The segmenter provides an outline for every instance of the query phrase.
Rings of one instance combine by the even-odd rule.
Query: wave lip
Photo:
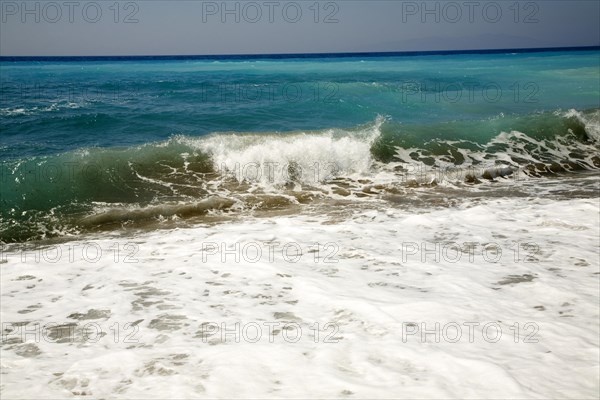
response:
[[[280,134],[217,134],[198,139],[180,138],[179,140],[196,148],[210,156],[214,166],[220,172],[234,176],[239,182],[249,181],[270,187],[287,184],[291,182],[302,184],[317,184],[333,177],[367,174],[371,169],[373,161],[371,147],[380,135],[380,130],[386,119],[380,116],[373,123],[358,127],[352,130],[330,129],[321,131]]]

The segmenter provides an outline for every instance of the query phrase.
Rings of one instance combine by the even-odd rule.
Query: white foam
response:
[[[333,130],[317,132],[305,132],[283,135],[219,134],[200,139],[184,138],[179,139],[210,155],[217,170],[233,174],[240,181],[257,182],[264,186],[275,186],[284,184],[292,180],[313,185],[336,176],[364,176],[369,173],[373,162],[370,150],[372,144],[379,136],[384,119],[380,117],[373,124],[358,131]]]
[[[441,140],[437,142],[454,146],[453,150],[461,154],[464,160],[460,165],[444,159],[445,156],[423,156],[424,150],[417,148],[408,148],[396,147],[395,155],[402,163],[409,164],[408,170],[419,171],[419,173],[460,169],[464,171],[478,171],[479,178],[483,172],[490,170],[498,171],[498,168],[504,168],[508,171],[517,172],[523,168],[523,160],[532,165],[539,163],[564,163],[568,161],[575,161],[592,170],[596,168],[594,160],[598,152],[597,140],[593,143],[574,142],[570,139],[559,138],[540,140],[535,139],[520,131],[513,131],[509,132],[501,132],[486,144],[479,144],[469,141],[459,141]],[[572,109],[565,117],[575,116],[584,123],[586,131],[592,138],[600,138],[600,111],[597,112],[597,118],[588,117]],[[475,146],[479,150],[468,150],[460,148],[461,144]],[[434,165],[429,165],[422,161],[423,158],[429,159],[434,157]],[[571,153],[583,154],[583,158],[571,159]],[[391,164],[387,167],[392,167],[397,164]],[[462,178],[464,174],[456,174]],[[504,150],[498,151],[498,147]],[[447,173],[446,177],[452,175]]]
[[[73,342],[54,343],[28,336],[23,344],[6,341],[15,335],[2,337],[2,398],[70,398],[74,395],[98,398],[518,398],[592,398],[598,394],[599,303],[599,205],[597,199],[558,200],[503,198],[451,208],[410,213],[392,209],[357,211],[347,219],[324,215],[300,215],[145,233],[132,237],[105,236],[95,241],[102,250],[102,256],[95,264],[81,259],[35,262],[31,252],[23,263],[18,252],[7,253],[0,269],[2,296],[0,316],[3,323],[23,322],[97,324],[107,335],[94,344],[77,335]],[[266,333],[255,343],[245,340],[236,343],[232,335],[224,343],[218,334],[203,339],[199,334],[203,322],[246,324],[297,321],[304,335],[295,343],[286,342],[278,332],[271,343]],[[297,263],[288,262],[277,252],[272,263],[265,257],[255,263],[210,255],[203,262],[201,250],[208,242],[232,246],[262,242],[297,243],[305,252]],[[431,254],[423,261],[420,254],[402,257],[403,242],[419,244],[478,242],[472,263],[465,253],[458,262],[435,262]],[[454,324],[463,325],[463,338],[455,343],[429,335],[424,342],[415,336],[402,338],[403,323]],[[336,243],[335,263],[314,262],[314,254],[306,250],[315,243]],[[515,262],[514,243],[537,243],[536,263]],[[483,244],[496,242],[504,251],[498,263],[483,260]],[[485,323],[497,323],[504,333],[496,343],[484,340],[482,329]],[[124,323],[139,321],[138,343],[125,343]],[[125,243],[137,244],[136,263],[124,263]],[[479,323],[470,342],[465,322]],[[120,327],[120,338],[115,343],[113,327]],[[538,327],[531,344],[523,340]],[[317,342],[311,326],[321,326]],[[106,310],[107,314],[89,315],[89,310]],[[120,246],[119,262],[115,263],[115,245]],[[322,342],[331,333],[338,343]],[[332,323],[340,330],[325,329],[326,323]],[[80,250],[85,242],[70,242]],[[519,322],[519,335],[510,329]],[[520,258],[529,253],[521,246]]]

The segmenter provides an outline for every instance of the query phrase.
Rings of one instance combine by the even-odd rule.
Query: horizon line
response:
[[[568,51],[585,51],[600,50],[600,45],[592,46],[565,46],[555,47],[521,48],[481,49],[405,51],[365,52],[341,52],[327,53],[323,52],[313,53],[269,53],[247,54],[181,55],[99,55],[69,56],[65,55],[55,56],[0,56],[0,61],[86,61],[111,60],[115,61],[124,60],[169,60],[192,59],[218,60],[233,59],[280,59],[303,58],[340,58],[363,57],[410,56],[479,54],[524,53]]]

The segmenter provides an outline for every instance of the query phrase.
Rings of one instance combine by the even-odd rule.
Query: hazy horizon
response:
[[[596,45],[582,46],[539,47],[476,49],[429,50],[398,51],[330,52],[282,53],[268,53],[214,54],[153,54],[131,55],[63,55],[41,56],[36,55],[28,56],[9,56],[1,55],[0,59],[25,59],[68,58],[133,58],[192,58],[206,58],[210,59],[215,58],[235,58],[239,57],[284,58],[298,56],[316,56],[359,55],[375,55],[383,54],[412,56],[413,54],[417,56],[422,55],[455,54],[482,54],[508,51],[512,51],[522,53],[533,52],[531,53],[540,52],[567,51],[574,50],[588,51],[600,50],[600,44]]]
[[[337,1],[195,1],[136,1],[98,2],[4,1],[0,2],[0,56],[59,56],[234,55],[438,51],[452,51],[600,46],[600,28],[597,22],[600,15],[600,2],[593,0],[561,1],[487,1],[469,2],[349,0]]]

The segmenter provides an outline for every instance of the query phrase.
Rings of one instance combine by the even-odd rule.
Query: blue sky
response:
[[[0,0],[0,56],[89,55],[157,55],[346,52],[446,50],[600,45],[600,0],[577,0],[569,1],[551,0],[443,1],[359,0],[323,1],[307,0],[285,1],[230,1],[169,0],[119,1],[111,0],[81,1],[68,0],[12,1]]]

